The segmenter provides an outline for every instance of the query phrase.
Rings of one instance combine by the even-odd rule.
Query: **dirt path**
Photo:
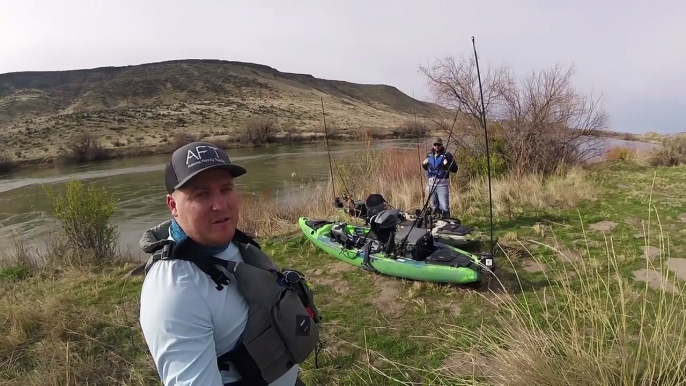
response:
[[[400,284],[397,280],[377,275],[372,280],[372,284],[377,290],[376,295],[373,296],[372,302],[377,309],[386,315],[396,315],[402,310],[403,304],[398,297],[400,292]]]
[[[309,274],[311,281],[316,285],[323,285],[331,287],[336,292],[340,294],[345,294],[351,292],[352,289],[345,278],[343,277],[342,273],[352,271],[356,269],[354,266],[339,261],[327,265],[325,268],[312,270]]]

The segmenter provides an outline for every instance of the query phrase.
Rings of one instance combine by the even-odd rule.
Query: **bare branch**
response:
[[[601,154],[603,149],[599,134],[607,129],[608,116],[601,106],[599,100],[579,94],[572,85],[572,79],[575,72],[575,66],[564,67],[559,65],[543,71],[533,71],[520,85],[505,67],[486,70],[482,75],[485,108],[490,126],[497,127],[496,139],[504,142],[505,154],[501,154],[515,173],[533,172],[553,172],[560,163],[571,164],[579,163]],[[457,147],[475,157],[483,157],[484,139],[480,120],[482,112],[475,61],[462,59],[458,64],[452,57],[437,60],[430,66],[419,68],[426,76],[435,102],[462,114],[464,124],[460,126],[455,142]],[[435,120],[440,127],[445,127],[446,119]]]

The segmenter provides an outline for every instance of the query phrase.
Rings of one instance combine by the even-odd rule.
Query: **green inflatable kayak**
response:
[[[495,271],[495,266],[492,254],[485,252],[474,254],[443,243],[437,242],[429,230],[407,226],[399,227],[402,222],[398,217],[399,213],[397,209],[387,210],[372,218],[368,226],[364,226],[323,219],[299,218],[299,225],[304,235],[315,245],[326,253],[347,263],[370,271],[401,278],[441,283],[472,284],[479,284],[485,275]]]

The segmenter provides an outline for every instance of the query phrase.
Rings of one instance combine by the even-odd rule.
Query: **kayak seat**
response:
[[[371,233],[375,235],[377,239],[383,243],[387,243],[395,230],[399,222],[399,209],[391,209],[389,210],[383,210],[370,217],[369,224]]]
[[[472,228],[463,225],[455,224],[446,224],[446,225],[438,229],[439,233],[448,234],[460,236],[464,236],[474,231]]]
[[[398,230],[394,237],[395,245],[399,247],[402,246],[409,254],[413,260],[421,261],[424,260],[433,253],[434,249],[433,237],[428,233],[426,229],[418,228],[406,227]]]
[[[427,258],[425,262],[430,264],[445,265],[456,267],[469,267],[474,264],[473,260],[468,256],[459,252],[447,248],[443,248],[434,252]]]
[[[379,214],[388,208],[386,199],[380,194],[372,194],[367,197],[364,204],[366,208],[366,214],[371,221],[371,217]]]
[[[324,220],[310,219],[305,222],[307,226],[314,230],[316,230],[320,228],[325,225],[334,223],[333,222],[333,221],[328,220]]]

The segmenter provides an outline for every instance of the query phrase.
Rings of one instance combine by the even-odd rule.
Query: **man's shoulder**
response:
[[[180,260],[161,260],[154,263],[146,275],[141,290],[141,318],[146,319],[164,319],[169,317],[178,318],[183,314],[194,313],[203,313],[202,309],[207,309],[207,303],[203,296],[204,291],[200,289],[204,284],[202,278],[194,268],[191,262]]]
[[[191,296],[197,289],[205,284],[202,275],[204,275],[192,262],[178,259],[162,259],[154,262],[145,275],[141,292],[142,296],[147,296],[158,297],[163,296],[168,299]]]

